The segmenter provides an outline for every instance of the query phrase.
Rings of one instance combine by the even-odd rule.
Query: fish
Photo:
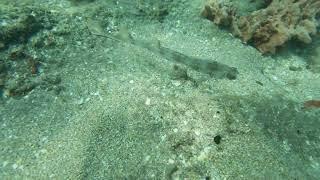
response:
[[[104,35],[106,34],[97,33],[92,31],[88,28],[91,34],[97,36],[111,39],[119,42],[123,42],[131,44],[148,50],[154,53],[159,55],[164,58],[173,62],[183,64],[190,68],[199,72],[207,74],[213,77],[219,79],[224,79],[235,80],[239,73],[237,68],[229,66],[220,62],[208,59],[203,59],[186,55],[177,51],[171,49],[166,47],[162,46],[160,40],[152,41],[148,41],[144,40],[134,39],[128,31],[124,28],[120,28],[118,34],[114,36]]]

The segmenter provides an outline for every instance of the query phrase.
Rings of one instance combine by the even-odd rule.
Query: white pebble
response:
[[[177,87],[181,85],[181,82],[179,81],[173,81],[173,83],[172,81],[173,85]]]
[[[145,102],[145,105],[149,106],[151,103],[151,99],[149,98],[147,98]]]
[[[2,165],[4,168],[8,163],[8,161],[4,161]]]
[[[13,169],[17,169],[18,167],[18,165],[17,164],[13,164],[12,167]]]

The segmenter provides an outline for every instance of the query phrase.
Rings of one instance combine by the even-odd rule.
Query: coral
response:
[[[312,35],[317,34],[317,27],[319,23],[315,17],[320,14],[320,0],[273,0],[266,8],[255,11],[248,15],[242,16],[237,15],[234,7],[230,5],[230,1],[216,0],[209,0],[205,6],[202,15],[207,18],[214,21],[217,25],[226,25],[230,26],[234,35],[240,37],[243,41],[252,43],[261,53],[274,53],[277,47],[281,46],[290,40],[295,39],[304,43],[310,43],[312,40]]]

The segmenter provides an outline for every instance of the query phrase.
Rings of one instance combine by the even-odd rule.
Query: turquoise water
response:
[[[239,1],[167,0],[163,1],[143,0],[130,1],[126,0],[38,0],[18,1],[1,0],[0,6],[0,179],[241,179],[316,179],[320,176],[319,141],[320,94],[319,53],[319,4],[316,0],[305,1]],[[254,25],[251,17],[256,17]]]

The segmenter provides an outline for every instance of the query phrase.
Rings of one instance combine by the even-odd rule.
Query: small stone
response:
[[[18,165],[17,164],[13,164],[12,167],[13,169],[17,169],[18,167]]]
[[[172,84],[177,87],[181,85],[181,82],[179,81],[173,81]]]
[[[304,69],[302,67],[296,66],[289,66],[289,70],[292,71],[301,71]]]
[[[214,137],[214,141],[216,144],[220,144],[221,142],[222,137],[219,135],[218,135]]]
[[[149,161],[151,157],[152,156],[148,155],[145,157],[145,161]]]
[[[151,103],[151,99],[149,98],[147,98],[145,102],[145,105],[149,106]]]
[[[3,49],[5,46],[6,45],[2,42],[0,42],[0,49]]]
[[[4,161],[2,164],[3,167],[6,167],[8,163],[8,161]]]
[[[83,98],[79,99],[76,103],[78,105],[83,105],[84,103],[84,99]]]
[[[176,162],[172,159],[169,159],[168,162],[170,164],[174,164]]]

